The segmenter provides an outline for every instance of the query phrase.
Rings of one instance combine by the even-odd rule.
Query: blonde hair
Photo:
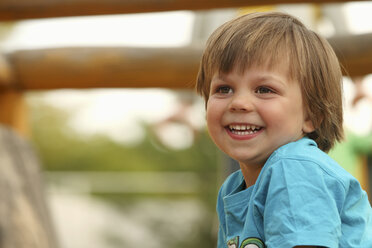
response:
[[[287,14],[275,12],[267,12],[263,13],[254,13],[241,16],[224,24],[212,33],[208,40],[202,58],[196,84],[197,92],[202,95],[207,103],[209,96],[211,80],[215,72],[228,73],[236,66],[241,72],[253,65],[259,66],[268,64],[269,68],[282,63],[287,63],[289,68],[289,78],[299,83],[301,88],[305,111],[315,127],[315,131],[306,135],[311,139],[315,140],[321,150],[327,152],[332,148],[336,141],[341,141],[343,136],[342,85],[342,74],[338,60],[333,50],[327,41],[314,32],[308,29],[297,19]]]

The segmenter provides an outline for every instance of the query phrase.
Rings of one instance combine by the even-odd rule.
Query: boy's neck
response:
[[[262,167],[263,166],[252,166],[241,163],[239,163],[245,181],[246,187],[247,188],[255,184],[256,181],[261,171]]]

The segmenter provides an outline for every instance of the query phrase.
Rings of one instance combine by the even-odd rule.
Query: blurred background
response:
[[[67,1],[49,2],[41,0],[35,3],[7,1],[0,1],[0,122],[28,144],[36,159],[41,177],[38,182],[45,197],[46,209],[55,237],[52,245],[27,247],[95,248],[140,247],[176,247],[183,248],[216,246],[217,222],[215,212],[215,203],[218,190],[224,178],[237,167],[236,163],[218,151],[209,138],[205,124],[204,101],[194,93],[193,87],[203,46],[212,31],[226,21],[243,13],[274,10],[283,11],[298,17],[309,27],[326,37],[335,49],[344,68],[345,117],[346,141],[338,145],[330,153],[344,168],[357,177],[366,191],[370,190],[372,142],[371,132],[372,124],[371,106],[372,80],[372,1],[339,3],[291,1],[204,1],[195,4],[184,1],[113,1],[98,4],[93,1]],[[21,189],[34,187],[36,180],[23,181]],[[41,241],[36,233],[30,240],[36,244]],[[13,196],[9,192],[1,195],[2,199]],[[10,144],[3,140],[2,148]],[[27,157],[22,164],[27,168]],[[22,168],[13,174],[22,174]],[[7,170],[1,169],[4,178]]]

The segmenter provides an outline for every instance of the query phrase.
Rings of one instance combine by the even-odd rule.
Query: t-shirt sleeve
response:
[[[255,215],[262,219],[264,234],[267,247],[285,248],[303,245],[308,246],[338,247],[338,241],[341,234],[341,223],[339,211],[341,211],[339,203],[343,196],[345,191],[343,185],[337,179],[333,178],[315,163],[310,161],[302,161],[287,159],[279,161],[268,170],[266,171],[257,194],[255,202]]]

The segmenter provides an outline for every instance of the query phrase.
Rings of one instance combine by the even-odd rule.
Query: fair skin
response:
[[[254,184],[263,166],[270,155],[279,147],[290,142],[301,139],[305,134],[314,131],[313,123],[308,119],[303,107],[303,100],[299,83],[289,79],[287,71],[286,62],[272,69],[262,66],[255,66],[248,68],[242,73],[235,68],[227,74],[215,73],[211,81],[211,88],[207,106],[207,123],[210,136],[221,150],[239,162],[247,187]]]

